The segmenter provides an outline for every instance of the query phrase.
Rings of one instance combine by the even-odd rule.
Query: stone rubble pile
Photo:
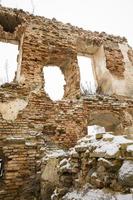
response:
[[[70,149],[68,153],[63,157],[59,161],[57,166],[58,183],[56,184],[56,188],[51,198],[52,200],[56,200],[69,199],[69,200],[76,199],[87,199],[87,195],[89,195],[89,200],[100,200],[101,193],[105,193],[105,198],[102,199],[115,199],[117,200],[128,197],[128,200],[132,199],[133,177],[133,141],[125,137],[127,136],[115,136],[111,133],[99,133],[95,135],[89,135],[79,140],[74,148]],[[91,193],[95,194],[95,193],[99,192],[96,199],[93,194],[91,199]],[[74,195],[78,193],[77,197]]]

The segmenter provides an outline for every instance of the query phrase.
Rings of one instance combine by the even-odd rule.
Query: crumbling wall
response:
[[[56,21],[55,19],[51,20],[41,17],[34,16],[19,10],[0,7],[0,40],[12,43],[19,43],[18,69],[14,81],[10,84],[5,84],[0,87],[0,143],[5,159],[3,177],[0,177],[0,199],[9,200],[39,199],[40,169],[40,161],[47,146],[55,145],[67,149],[75,145],[76,141],[87,134],[87,126],[96,123],[103,125],[111,132],[111,128],[117,134],[131,133],[133,128],[133,101],[129,98],[101,96],[101,94],[110,95],[114,94],[132,97],[133,93],[132,89],[133,84],[132,79],[133,67],[132,60],[131,48],[127,46],[127,42],[125,38],[116,37],[102,33],[88,31],[66,24]],[[52,102],[45,92],[44,87],[45,81],[43,75],[43,66],[55,65],[59,66],[65,77],[66,82],[64,100],[57,102]],[[100,95],[84,97],[80,95],[80,76],[77,59],[77,55],[91,56],[93,63],[98,86],[97,91]],[[105,116],[109,117],[106,125]],[[100,114],[102,116],[100,121],[99,118]],[[9,24],[6,22],[9,18]]]
[[[17,76],[17,82],[24,84],[29,85],[33,88],[38,87],[42,88],[45,81],[43,79],[42,70],[44,66],[53,65],[59,66],[64,74],[66,82],[65,93],[65,97],[70,98],[75,96],[80,93],[80,80],[79,70],[77,66],[77,55],[81,55],[90,56],[94,57],[94,68],[98,85],[98,92],[105,94],[115,94],[127,96],[132,96],[133,92],[131,88],[133,84],[132,79],[133,67],[131,59],[131,48],[127,46],[127,42],[125,38],[117,37],[104,33],[100,33],[96,32],[86,31],[77,27],[72,26],[69,24],[64,24],[55,20],[56,19],[50,20],[43,17],[35,17],[27,13],[20,11],[10,9],[2,8],[1,6],[1,16],[6,20],[6,16],[10,16],[16,19],[16,21],[12,20],[10,23],[10,27],[14,29],[14,31],[7,31],[4,28],[4,24],[6,27],[6,22],[2,21],[1,25],[0,38],[9,42],[19,41],[22,51],[21,55],[22,59],[20,59],[21,63],[21,71],[19,68],[19,76]],[[104,72],[103,70],[103,66],[99,64],[99,59],[104,60]],[[103,46],[103,53],[98,53],[100,50]],[[129,56],[129,61],[125,58]],[[119,85],[123,85],[121,90]],[[126,52],[125,52],[124,48],[127,48]],[[102,70],[102,74],[98,73]],[[129,85],[129,81],[126,79],[130,80],[130,87]],[[11,26],[15,26],[14,28]]]

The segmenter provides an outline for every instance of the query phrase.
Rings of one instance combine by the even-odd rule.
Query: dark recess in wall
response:
[[[7,32],[13,33],[14,32],[16,27],[20,24],[21,24],[21,21],[18,16],[14,15],[10,16],[12,15],[6,14],[1,13],[0,16],[0,24],[3,28],[4,31]]]

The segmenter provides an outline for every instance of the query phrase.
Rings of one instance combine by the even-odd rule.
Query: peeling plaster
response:
[[[104,48],[102,45],[98,50],[93,56],[93,62],[95,63],[93,63],[96,73],[96,79],[98,84],[98,88],[99,86],[101,91],[102,89],[102,93],[111,95],[113,93],[112,90],[112,76],[108,69],[106,67],[106,58],[104,50]]]
[[[125,67],[127,70],[129,66],[130,68],[131,63],[128,57],[128,53],[127,55],[129,48],[127,44],[119,44],[119,47],[121,51],[124,58],[125,66]]]
[[[20,41],[19,51],[18,64],[17,69],[17,73],[16,80],[19,82],[25,82],[20,80],[22,79],[22,80],[25,78],[21,78],[21,65],[22,61],[23,49],[22,51],[23,47],[22,49],[23,46],[24,34],[23,34]]]
[[[16,100],[4,103],[0,103],[0,112],[2,115],[3,119],[7,120],[8,122],[8,120],[13,121],[16,119],[19,112],[20,111],[22,110],[27,106],[28,102],[22,99],[16,99]]]
[[[94,65],[96,72],[96,76],[98,84],[101,88],[103,93],[106,94],[111,95],[113,94],[125,96],[133,96],[133,68],[131,63],[128,57],[127,53],[129,49],[129,47],[125,44],[119,44],[119,47],[121,51],[124,58],[125,68],[124,75],[124,79],[120,79],[115,76],[114,77],[106,67],[106,59],[103,46],[100,47],[98,51],[94,54],[93,59],[94,57]]]
[[[128,57],[128,52],[129,48],[127,44],[119,44],[119,47],[123,55],[125,64],[125,69],[124,74],[125,80],[124,78],[125,84],[125,89],[124,94],[127,96],[133,96],[133,66],[131,62]]]

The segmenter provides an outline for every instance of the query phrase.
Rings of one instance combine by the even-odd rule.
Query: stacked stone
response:
[[[69,157],[62,160],[59,165],[59,177],[60,183],[56,190],[55,194],[52,196],[54,200],[61,199],[65,192],[75,190],[81,191],[86,184],[88,189],[104,189],[106,188],[109,192],[112,191],[112,194],[118,193],[118,192],[122,194],[127,193],[131,194],[132,189],[133,185],[133,141],[122,137],[113,136],[112,134],[96,134],[96,139],[89,136],[87,136],[79,141],[77,145],[69,152]]]

